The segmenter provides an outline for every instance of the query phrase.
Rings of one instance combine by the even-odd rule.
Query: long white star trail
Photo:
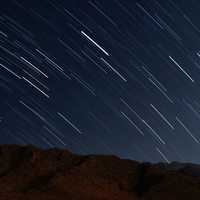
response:
[[[83,31],[81,31],[81,35],[82,34],[90,41],[97,47],[105,54],[108,56],[109,56],[109,53],[105,50],[98,44],[89,36]]]
[[[144,135],[143,131],[128,117],[124,112],[121,112],[121,113],[133,126],[137,129],[140,134]]]
[[[176,119],[178,122],[185,130],[191,137],[196,143],[199,143],[199,141],[192,133],[186,126],[182,121],[183,120],[180,120],[177,116]]]
[[[170,128],[174,130],[174,126],[165,118],[167,117],[164,117],[162,113],[152,104],[149,105],[156,111],[154,112],[158,112],[157,113],[167,124],[167,126],[168,124]]]
[[[122,76],[120,72],[119,72],[113,67],[103,58],[100,59],[110,68],[124,81],[127,82],[126,78],[123,77],[123,74]]]
[[[177,62],[177,61],[173,60],[175,59],[170,56],[169,57],[171,61],[172,60],[173,63],[177,66],[178,66],[178,68],[190,79],[193,83],[194,81],[194,79],[180,66]]]
[[[29,61],[22,57],[19,57],[34,69],[40,73],[47,78],[49,77],[43,72],[31,63]]]
[[[161,156],[164,160],[165,161],[168,163],[170,163],[170,162],[164,154],[165,153],[161,152],[161,151],[157,146],[156,149]]]
[[[0,10],[0,143],[32,144],[46,148],[65,148],[79,154],[114,154],[124,158],[136,159],[140,161],[159,162],[168,162],[176,161],[200,163],[200,122],[200,36],[199,11],[200,1],[150,0],[129,0],[125,1],[119,0],[102,1],[98,0],[83,1],[79,0],[57,0],[46,1],[32,0],[28,1],[18,0],[16,1],[1,1]]]
[[[75,130],[80,134],[81,134],[83,133],[79,130],[81,129],[79,129],[68,119],[67,118],[67,117],[62,114],[63,113],[57,112],[57,113],[63,120],[64,118],[64,122],[65,121]]]
[[[31,81],[24,77],[22,77],[23,79],[37,90],[42,93],[45,97],[49,98],[49,95],[48,95],[43,91],[31,82]]]
[[[0,66],[5,69],[13,75],[19,79],[21,79],[21,77],[14,72],[13,71],[2,64],[0,62]]]

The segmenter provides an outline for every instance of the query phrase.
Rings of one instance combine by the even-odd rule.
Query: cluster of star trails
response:
[[[200,5],[200,1],[186,2],[171,0],[129,1],[115,0],[105,1],[95,0],[83,1],[79,0],[73,1],[51,0],[35,1],[11,0],[1,3],[0,12],[0,101],[0,139],[1,143],[9,143],[32,144],[48,148],[58,147],[66,148],[79,153],[96,153],[115,154],[122,157],[145,161],[157,162],[162,161],[168,163],[175,160],[181,161],[200,162],[199,154],[200,150],[200,38],[200,25],[198,9]]]

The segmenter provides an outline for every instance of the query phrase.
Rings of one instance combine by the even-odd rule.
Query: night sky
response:
[[[128,158],[141,161],[162,162],[180,161],[200,163],[200,11],[200,2],[196,0],[96,0],[1,0],[0,5],[0,143],[31,144],[45,148],[59,147],[69,149],[75,153],[88,154],[114,154],[123,158]]]

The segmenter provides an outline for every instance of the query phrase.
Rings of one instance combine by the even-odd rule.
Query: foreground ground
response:
[[[169,164],[157,164],[153,165],[149,163],[140,163],[129,160],[123,160],[113,156],[101,156],[95,155],[81,156],[73,154],[66,150],[52,149],[48,150],[44,150],[31,146],[3,145],[0,148],[0,200],[7,200],[71,200],[147,200],[197,200],[200,196],[200,166],[197,165],[173,163]]]

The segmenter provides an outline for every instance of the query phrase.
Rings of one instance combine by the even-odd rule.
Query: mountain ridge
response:
[[[21,200],[26,199],[32,200],[37,198],[51,200],[58,199],[62,200],[66,199],[75,200],[106,200],[110,199],[119,200],[170,200],[185,199],[196,200],[200,195],[200,165],[188,163],[182,163],[174,162],[170,164],[162,163],[153,164],[148,162],[144,163],[135,161],[128,159],[122,159],[113,155],[77,155],[67,150],[55,148],[51,149],[43,149],[30,145],[23,146],[17,145],[0,145],[0,199],[4,200],[11,199]]]

